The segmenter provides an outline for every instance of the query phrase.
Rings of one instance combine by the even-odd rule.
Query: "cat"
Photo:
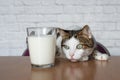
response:
[[[92,58],[98,60],[108,60],[110,55],[108,54],[110,53],[103,53],[99,52],[96,48],[96,44],[97,42],[92,34],[92,33],[89,26],[88,25],[84,25],[86,26],[82,26],[84,27],[78,30],[66,30],[59,28],[57,28],[57,44],[56,42],[58,53],[62,53],[60,54],[64,53],[65,57],[69,60],[73,62],[82,61],[87,61]]]

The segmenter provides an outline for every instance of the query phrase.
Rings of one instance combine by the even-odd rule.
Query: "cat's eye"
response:
[[[62,46],[66,49],[69,49],[69,46],[65,45]]]
[[[82,47],[81,43],[80,45],[79,43],[76,47],[76,49],[81,49]]]

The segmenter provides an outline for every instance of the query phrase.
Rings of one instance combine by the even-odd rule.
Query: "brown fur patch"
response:
[[[77,39],[78,39],[83,46],[83,48],[86,48],[84,49],[89,48],[90,48],[94,47],[94,42],[93,38],[90,39],[85,36],[81,35],[78,35]]]
[[[94,39],[91,33],[88,25],[86,25],[80,30],[66,30],[60,29],[58,30],[60,35],[62,36],[62,46],[64,42],[68,40],[72,37],[74,37],[79,40],[84,49],[89,48],[95,47],[94,46]]]
[[[82,30],[77,33],[76,36],[79,41],[80,41],[83,46],[83,48],[90,48],[94,47],[94,39],[88,25],[85,25],[82,29]]]

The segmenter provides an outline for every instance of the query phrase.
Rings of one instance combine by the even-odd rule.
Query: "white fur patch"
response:
[[[82,61],[86,61],[90,58],[88,56],[84,56],[79,60]]]
[[[89,48],[89,49],[83,49],[83,48],[79,49],[76,48],[77,45],[81,43],[76,38],[73,37],[69,39],[63,44],[69,46],[69,49],[67,49],[63,47],[63,48],[61,47],[61,41],[62,41],[61,35],[60,37],[58,37],[56,45],[57,44],[57,46],[59,50],[58,51],[59,51],[59,53],[64,53],[67,59],[71,60],[73,62],[73,61],[87,61],[88,60],[88,55],[90,55],[92,52],[93,51],[93,48]],[[73,55],[72,58],[71,55]],[[73,54],[74,54],[74,55]]]
[[[65,49],[63,46],[63,51],[67,58],[70,59],[71,59],[71,56],[69,55],[74,54],[73,59],[76,59],[77,60],[81,58],[82,54],[84,51],[81,49],[77,50],[79,49],[76,49],[76,47],[79,43],[80,44],[78,40],[73,37],[72,38],[65,42],[64,45],[70,46],[69,47],[69,49]]]
[[[96,55],[94,56],[96,60],[108,60],[109,59],[109,55],[100,53],[101,52],[96,52]]]
[[[81,43],[75,38],[73,36],[72,38],[65,42],[64,45],[70,46],[69,47],[69,49],[65,49],[63,46],[63,51],[66,56],[66,58],[72,60],[70,61],[77,60],[77,61],[80,60],[83,56],[87,55],[88,56],[91,52],[91,51],[86,49],[85,51],[83,48],[79,49],[76,49],[76,46]],[[84,61],[89,59],[86,58],[84,59],[83,57]],[[72,56],[71,58],[71,54],[74,54],[73,58]],[[81,61],[83,61],[82,59]]]

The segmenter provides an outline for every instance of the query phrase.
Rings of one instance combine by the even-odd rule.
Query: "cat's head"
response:
[[[64,54],[65,54],[66,58],[74,62],[78,61],[79,60],[84,56],[89,56],[92,52],[93,51],[95,42],[89,27],[88,25],[85,25],[82,29],[78,30],[67,30],[59,29],[59,33],[62,38],[61,46]]]

